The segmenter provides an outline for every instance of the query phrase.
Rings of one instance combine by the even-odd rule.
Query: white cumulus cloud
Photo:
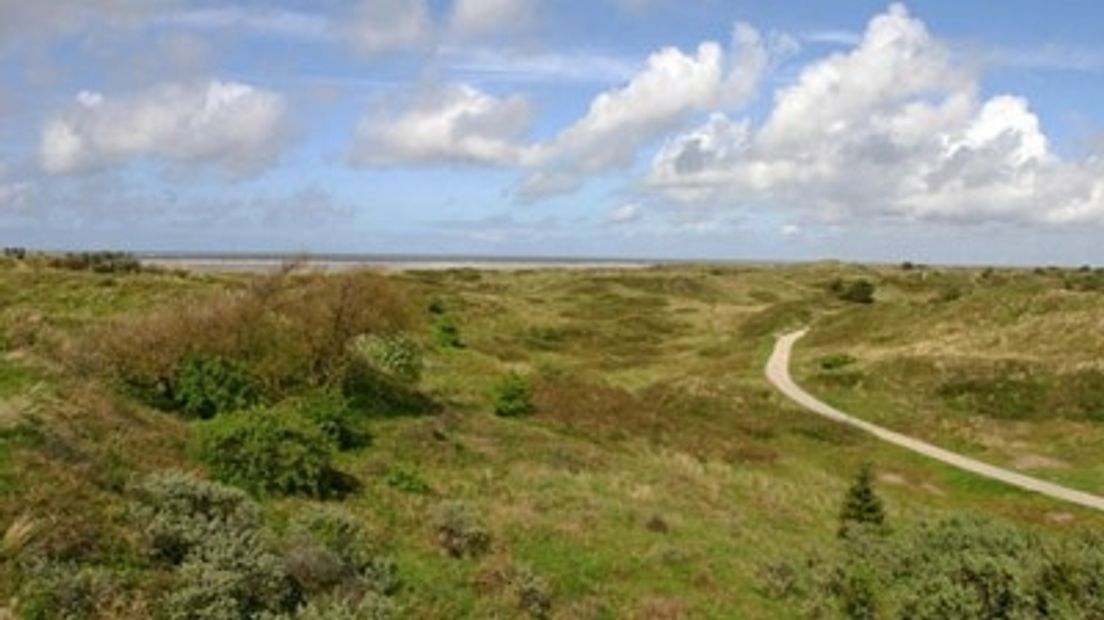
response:
[[[744,23],[734,26],[731,50],[727,51],[717,42],[703,42],[692,56],[676,48],[665,48],[649,56],[645,67],[624,86],[601,93],[591,103],[586,114],[559,134],[554,140],[538,147],[539,170],[526,179],[521,190],[523,197],[539,198],[577,187],[572,178],[626,167],[632,164],[642,148],[682,125],[690,115],[719,107],[737,107],[747,102],[756,94],[760,81],[770,62],[771,54],[758,32]]]
[[[522,144],[531,119],[530,104],[521,96],[499,98],[485,93],[469,85],[459,84],[430,90],[419,94],[414,104],[401,114],[391,117],[367,117],[361,123],[349,158],[356,165],[410,165],[440,163],[460,163],[505,166],[523,165],[528,158],[528,148]]]
[[[1104,163],[1097,159],[1076,162],[1065,161],[1052,152],[1039,120],[1025,99],[1007,94],[981,99],[978,76],[957,66],[943,43],[900,4],[871,21],[860,43],[851,51],[834,54],[806,66],[794,84],[777,92],[771,113],[759,128],[717,113],[703,126],[670,138],[654,159],[648,181],[654,189],[675,202],[775,206],[805,211],[818,218],[833,220],[875,217],[907,220],[1068,222],[1104,219]]]
[[[174,164],[208,165],[218,167],[231,176],[253,174],[273,163],[282,151],[285,135],[285,103],[280,95],[242,83],[212,80],[204,82],[166,83],[132,95],[116,98],[93,92],[81,92],[70,107],[47,122],[40,136],[40,162],[44,171],[51,174],[68,174],[100,169],[143,157],[155,157]]]

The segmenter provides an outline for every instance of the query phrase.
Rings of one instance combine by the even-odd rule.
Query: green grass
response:
[[[1028,360],[1054,374],[1094,360],[1092,347],[1068,329],[1081,329],[1084,340],[1104,342],[1092,318],[1104,299],[1064,291],[1054,275],[999,274],[999,282],[969,270],[911,271],[824,263],[784,267],[670,267],[646,269],[406,272],[391,277],[416,299],[412,336],[427,349],[420,389],[443,406],[440,414],[381,416],[371,421],[372,445],[338,457],[338,467],[358,480],[361,488],[341,501],[394,553],[404,585],[396,596],[404,618],[517,617],[516,602],[500,576],[515,566],[529,566],[552,586],[556,618],[800,618],[800,601],[763,595],[758,576],[762,563],[834,545],[840,500],[853,474],[867,461],[874,464],[892,524],[963,513],[982,514],[1043,532],[1104,526],[1104,517],[992,483],[886,445],[798,409],[767,386],[761,372],[777,333],[811,323],[814,331],[798,348],[797,375],[815,392],[855,413],[964,451],[1002,458],[1016,455],[977,444],[968,431],[972,414],[938,397],[935,372],[919,376],[913,371],[983,355]],[[65,365],[65,348],[105,319],[139,315],[158,305],[248,286],[244,276],[99,275],[7,266],[0,269],[0,323],[14,353],[0,359],[0,408],[27,395],[45,380],[55,393],[32,396],[50,442],[35,444],[0,435],[0,489],[33,488],[32,498],[0,493],[0,515],[9,520],[27,510],[66,525],[123,513],[126,478],[169,467],[196,468],[186,457],[187,426],[170,414],[152,411]],[[1104,425],[1042,412],[1004,433],[1041,455],[1060,450],[1068,468],[1040,473],[1090,488],[1104,477],[1093,456]],[[453,559],[436,549],[428,519],[434,506],[447,499],[465,502],[492,532],[491,550],[484,557]],[[513,371],[532,378],[537,412],[525,418],[494,417],[488,392],[501,377]],[[859,307],[836,300],[826,289],[834,277],[871,279],[877,285],[875,304]],[[457,326],[464,349],[434,346],[429,301],[435,299]],[[312,503],[307,499],[266,499],[265,509],[280,523]],[[826,370],[820,360],[845,353],[856,361]],[[1057,347],[1042,336],[1064,325]],[[12,574],[6,574],[1,595],[12,595]],[[1062,436],[1072,424],[1082,431],[1079,439]],[[944,301],[950,288],[962,291],[958,299]],[[1024,337],[1004,340],[1007,329]]]

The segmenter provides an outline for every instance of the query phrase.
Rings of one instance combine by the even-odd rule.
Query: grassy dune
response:
[[[987,271],[886,270],[882,275],[877,303],[825,314],[799,349],[799,376],[817,393],[845,409],[891,427],[992,462],[1098,494],[1104,493],[1104,464],[1100,463],[1098,446],[1104,445],[1104,334],[1097,328],[1104,313],[1104,296],[1095,288],[1100,275],[1096,272],[1043,270]],[[824,359],[842,354],[855,359],[851,364],[831,370],[824,368]]]
[[[371,445],[338,454],[337,467],[358,485],[340,501],[278,496],[258,498],[275,532],[319,504],[349,510],[395,561],[402,585],[393,595],[401,618],[524,617],[512,576],[524,567],[544,580],[556,618],[802,618],[806,602],[770,593],[762,574],[773,560],[835,553],[840,498],[862,463],[874,463],[891,522],[902,525],[951,515],[980,514],[1050,537],[1104,526],[1101,516],[973,478],[805,414],[772,392],[760,375],[776,332],[811,322],[814,332],[799,350],[799,381],[849,410],[1000,463],[1036,456],[1031,472],[1101,493],[1104,475],[1091,450],[1104,440],[1104,422],[1090,405],[1095,391],[1073,399],[1064,381],[1096,364],[1099,293],[1069,290],[1061,274],[879,269],[825,264],[766,268],[672,267],[640,270],[414,271],[387,276],[387,290],[401,291],[410,334],[427,353],[419,391],[438,405],[432,412],[374,412],[369,418]],[[191,307],[258,288],[250,276],[144,272],[122,276],[74,272],[27,264],[4,264],[0,277],[0,525],[28,518],[43,525],[26,542],[8,545],[0,578],[0,600],[24,597],[31,563],[95,567],[113,576],[87,615],[106,618],[158,613],[157,598],[171,578],[142,555],[128,510],[133,482],[162,469],[206,472],[188,448],[198,423],[155,408],[78,361],[105,328],[133,331],[161,308]],[[489,550],[474,557],[449,558],[436,544],[431,515],[445,501],[462,501],[491,534]],[[1010,418],[973,411],[1010,363],[1049,387],[1029,411]],[[493,416],[487,393],[510,371],[531,378],[536,414],[519,419]],[[838,301],[827,286],[835,278],[870,278],[878,286],[874,305]],[[295,317],[298,290],[327,290],[324,276],[291,276],[282,302]],[[430,305],[458,326],[462,348],[436,345]],[[844,352],[856,360],[832,371],[822,368],[821,359]]]

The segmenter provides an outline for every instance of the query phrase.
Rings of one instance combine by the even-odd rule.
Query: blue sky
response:
[[[779,2],[640,0],[357,0],[295,1],[56,0],[47,4],[0,0],[0,244],[49,248],[603,256],[1082,264],[1104,262],[1104,46],[1098,41],[1104,6],[1090,1],[1001,3],[1000,8],[960,2]]]

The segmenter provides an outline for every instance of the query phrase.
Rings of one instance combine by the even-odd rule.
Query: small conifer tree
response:
[[[855,525],[881,527],[885,525],[885,514],[883,504],[874,489],[872,467],[867,463],[861,469],[846,494],[840,516],[840,523],[839,536],[844,538]]]

